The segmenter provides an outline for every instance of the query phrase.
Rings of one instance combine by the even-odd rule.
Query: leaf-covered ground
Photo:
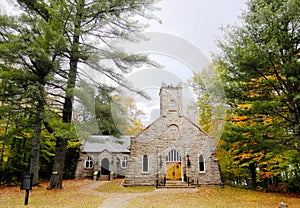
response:
[[[135,198],[130,201],[130,207],[170,207],[174,208],[178,207],[199,207],[208,208],[212,207],[214,208],[219,207],[238,208],[236,207],[247,208],[257,208],[255,207],[264,208],[272,208],[279,207],[279,203],[283,201],[287,203],[289,208],[292,207],[300,207],[300,200],[299,196],[277,194],[271,193],[264,193],[230,187],[221,188],[215,187],[199,187],[196,192],[190,192],[184,191],[180,192],[175,190],[168,192],[163,191],[159,192],[159,190],[156,194]]]
[[[300,196],[293,195],[257,192],[243,189],[228,187],[223,188],[213,187],[201,187],[197,189],[156,189],[152,187],[141,187],[125,188],[120,186],[121,181],[103,182],[88,180],[68,180],[63,183],[63,189],[59,190],[46,190],[47,183],[43,183],[38,187],[34,187],[30,194],[28,207],[116,207],[120,208],[125,207],[203,207],[233,207],[252,208],[261,207],[274,208],[279,207],[279,203],[283,201],[287,203],[289,208],[300,208]],[[0,207],[24,207],[24,201],[25,191],[21,191],[19,187],[0,188]]]
[[[91,197],[88,192],[83,191],[83,187],[90,185],[94,182],[91,180],[68,180],[63,182],[63,189],[57,190],[46,190],[48,183],[43,183],[38,187],[33,187],[33,191],[30,191],[28,207],[76,207],[98,207],[94,205],[101,204],[104,199],[104,197],[99,196],[95,197]],[[0,207],[24,207],[25,191],[20,189],[20,187],[11,187],[7,188],[0,188]]]

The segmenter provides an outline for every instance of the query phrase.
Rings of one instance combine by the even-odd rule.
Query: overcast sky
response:
[[[215,42],[216,38],[222,35],[220,28],[229,24],[239,23],[238,15],[239,17],[242,11],[247,8],[246,4],[247,0],[169,0],[161,0],[157,5],[157,7],[161,8],[161,11],[156,12],[156,16],[161,19],[161,23],[154,21],[150,21],[150,27],[145,31],[158,32],[162,32],[171,34],[187,40],[201,50],[208,59],[211,60],[211,53],[217,51],[218,49]],[[13,2],[13,0],[0,0],[0,13],[7,12],[11,14],[15,11],[14,10],[6,11],[7,2]]]
[[[156,16],[162,20],[162,24],[151,20],[151,26],[146,30],[153,32],[163,32],[178,36],[190,42],[197,47],[210,59],[211,52],[217,51],[217,47],[215,43],[216,36],[221,36],[220,27],[223,26],[239,22],[238,17],[242,11],[246,9],[246,0],[170,0],[161,0],[156,6],[161,8],[162,11],[156,12]],[[0,0],[0,11],[5,13],[5,3],[13,0]],[[8,12],[13,14],[13,11]]]
[[[161,8],[161,11],[157,12],[157,16],[162,20],[162,25],[156,22],[152,22],[151,27],[146,31],[165,32],[178,36],[190,42],[196,46],[210,59],[210,53],[218,50],[215,41],[216,37],[221,35],[220,27],[230,24],[239,23],[238,15],[239,17],[243,10],[247,9],[246,0],[185,0],[187,1],[179,0],[162,0],[156,5]]]

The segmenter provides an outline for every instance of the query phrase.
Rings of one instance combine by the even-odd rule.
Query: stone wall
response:
[[[182,159],[182,174],[187,176],[196,183],[203,184],[220,184],[221,182],[220,174],[215,152],[215,144],[214,139],[210,137],[200,130],[199,128],[184,117],[179,117],[175,120],[162,117],[151,125],[135,139],[132,140],[131,149],[131,153],[124,185],[128,186],[145,185],[156,185],[156,180],[162,178],[166,173],[166,158],[169,152],[174,149],[179,153]],[[149,171],[146,173],[142,172],[142,159],[144,155],[147,155],[149,159]],[[205,162],[205,172],[199,172],[199,155],[203,155]],[[189,155],[189,159],[191,164],[189,168],[187,166],[187,155]],[[178,126],[178,131],[169,128],[172,126]]]
[[[166,173],[166,157],[171,150],[178,152],[181,157],[182,179],[183,180],[185,176],[195,183],[208,185],[211,184],[221,184],[221,178],[215,152],[216,149],[215,140],[202,131],[199,127],[187,118],[182,115],[182,88],[180,84],[175,87],[163,84],[160,93],[160,99],[161,117],[151,124],[141,133],[137,137],[131,141],[131,154],[124,183],[125,186],[156,185],[157,180],[161,180]],[[143,164],[143,156],[147,155],[149,162],[149,172],[142,172]],[[203,155],[205,162],[205,171],[199,172],[199,156]],[[190,167],[187,166],[187,155],[189,155]]]
[[[100,171],[100,175],[101,173],[101,161],[106,157],[109,161],[109,171],[113,171],[114,172],[116,176],[125,176],[125,175],[127,168],[122,167],[122,162],[125,156],[129,159],[129,154],[119,153],[111,153],[107,151],[104,151],[100,153],[81,153],[77,165],[75,175],[76,178],[79,178],[92,177],[95,171]],[[89,156],[93,159],[94,163],[93,167],[91,168],[86,168],[85,166],[85,162],[88,156]],[[121,160],[117,160],[118,157]]]
[[[77,164],[75,175],[75,178],[79,178],[92,177],[95,170],[95,166],[94,164],[93,168],[85,168],[85,162],[88,157],[88,156],[92,157],[95,162],[95,160],[98,154],[93,154],[81,153],[78,161]]]

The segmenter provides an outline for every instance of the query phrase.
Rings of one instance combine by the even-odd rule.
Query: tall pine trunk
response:
[[[64,172],[65,160],[68,141],[68,138],[64,138],[60,136],[59,135],[56,139],[55,157],[50,180],[49,185],[47,189],[58,189],[62,188],[62,184]],[[63,115],[62,119],[63,123],[71,124],[72,119],[72,111],[73,107],[72,103],[73,97],[73,93],[69,93],[68,91],[72,91],[74,89],[76,80],[77,68],[77,63],[72,67],[70,67],[69,78],[69,79],[65,101],[63,108]],[[75,79],[71,81],[70,77],[74,77],[75,74]]]
[[[42,126],[42,114],[44,111],[44,105],[43,100],[39,100],[38,102],[36,115],[35,115],[34,134],[31,151],[30,166],[30,173],[34,174],[33,175],[33,182],[32,180],[33,185],[38,185],[39,181],[39,167],[40,147],[41,132]]]
[[[56,151],[53,168],[52,167],[52,172],[48,188],[46,189],[61,189],[62,187],[62,183],[64,171],[64,167],[65,159],[67,144],[68,140],[64,138],[60,137],[58,137],[57,136],[55,152]]]
[[[73,105],[73,90],[75,87],[76,82],[77,72],[79,57],[80,30],[81,26],[82,14],[82,9],[84,5],[84,1],[80,1],[77,6],[76,20],[74,24],[74,33],[72,42],[71,47],[70,56],[70,60],[69,64],[70,68],[68,76],[68,80],[67,85],[65,100],[63,108],[63,113],[62,122],[71,124],[72,119]],[[49,184],[48,189],[53,189],[53,188],[57,189],[62,188],[62,184],[64,171],[65,160],[66,152],[67,148],[68,138],[58,137],[56,143],[56,151],[53,169]]]
[[[62,188],[62,184],[64,172],[65,160],[68,141],[68,138],[64,138],[60,136],[56,137],[56,141],[55,156],[52,172],[48,189],[58,189]],[[67,89],[66,96],[63,108],[63,115],[62,119],[63,123],[70,124],[71,124],[72,119],[73,103],[72,105],[73,97],[73,93],[69,93],[74,89],[76,81],[77,68],[77,64],[78,60],[70,63],[70,67],[68,84]]]
[[[36,95],[36,101],[37,101],[35,117],[34,126],[34,135],[32,143],[31,151],[30,166],[29,170],[33,175],[33,179],[32,184],[34,185],[38,185],[39,183],[39,172],[40,144],[42,127],[43,117],[45,110],[45,98],[44,100],[45,87],[46,81],[45,83],[45,78],[49,72],[51,67],[39,66],[38,69],[43,69],[45,73],[39,73],[39,76],[37,86],[38,84]]]

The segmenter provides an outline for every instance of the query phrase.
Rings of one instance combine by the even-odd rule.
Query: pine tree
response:
[[[222,50],[220,58],[222,66],[226,71],[225,81],[226,95],[234,107],[239,103],[254,102],[260,112],[265,115],[275,115],[280,117],[289,123],[289,127],[294,133],[294,139],[299,143],[291,148],[300,150],[300,136],[299,132],[300,118],[300,80],[299,45],[300,5],[299,1],[293,0],[278,1],[256,0],[249,1],[249,11],[243,15],[242,20],[244,21],[241,27],[234,27],[228,28],[225,41],[219,43]]]
[[[224,41],[220,41],[219,45],[222,51],[218,61],[223,71],[222,75],[226,94],[227,104],[231,106],[234,114],[229,120],[230,121],[223,137],[225,145],[235,159],[237,165],[250,168],[253,187],[256,183],[256,167],[260,168],[260,177],[266,178],[281,171],[278,162],[287,157],[289,151],[300,150],[300,136],[299,132],[300,118],[300,71],[299,52],[300,5],[299,1],[291,0],[278,1],[252,0],[248,4],[248,11],[242,15],[242,25],[229,27],[225,29],[226,36]]]
[[[61,51],[66,60],[69,64],[68,70],[61,70],[57,73],[67,81],[63,88],[65,93],[62,111],[62,122],[66,124],[71,124],[73,109],[74,89],[79,78],[79,64],[87,65],[98,71],[114,81],[120,83],[122,79],[122,73],[128,72],[131,67],[149,61],[145,56],[133,55],[128,55],[112,47],[108,42],[114,39],[133,40],[133,36],[138,37],[137,33],[141,31],[143,27],[132,17],[139,15],[147,18],[151,18],[150,11],[155,0],[140,1],[142,0],[114,1],[89,1],[85,0],[63,1],[38,1],[18,0],[25,12],[33,13],[35,15],[41,17],[48,22],[50,21],[57,22],[60,26],[63,22],[62,34],[67,42],[67,46],[66,50]],[[68,137],[57,136],[56,152],[51,179],[48,189],[57,188],[62,188],[62,183],[63,173]],[[111,67],[104,67],[98,63],[102,59],[111,59],[116,66],[113,70]],[[110,50],[103,50],[102,45],[108,45]],[[49,131],[55,130],[47,125]]]

